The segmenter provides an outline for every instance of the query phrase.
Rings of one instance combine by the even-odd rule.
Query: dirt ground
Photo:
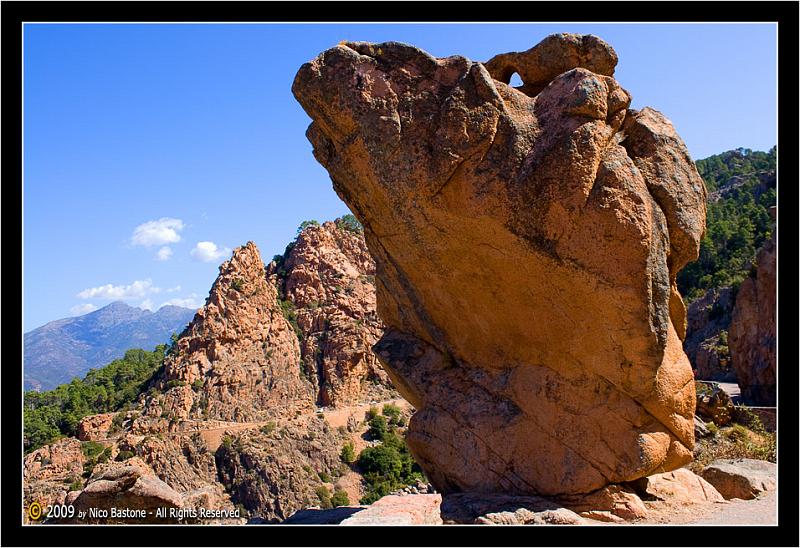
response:
[[[775,490],[763,493],[759,498],[748,500],[733,499],[718,503],[690,504],[680,504],[660,502],[645,502],[648,509],[648,518],[634,523],[634,525],[661,525],[665,524],[678,525],[777,525],[777,495]]]

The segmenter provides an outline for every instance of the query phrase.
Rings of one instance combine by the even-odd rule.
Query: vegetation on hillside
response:
[[[162,365],[167,347],[159,344],[152,352],[139,349],[128,350],[122,359],[116,360],[101,369],[91,369],[82,380],[74,379],[71,383],[61,385],[51,391],[41,392],[29,391],[24,394],[24,451],[27,453],[63,437],[76,436],[78,422],[84,417],[95,414],[118,411],[135,400],[146,387]]]
[[[367,416],[370,427],[369,432],[370,438],[381,442],[377,446],[365,448],[360,454],[357,462],[366,484],[366,493],[360,500],[361,504],[369,504],[390,493],[424,478],[421,468],[414,460],[406,443],[399,425],[399,409],[392,405],[386,405],[381,416],[371,409]]]
[[[705,438],[697,438],[694,450],[694,461],[687,467],[698,474],[706,466],[719,459],[735,459],[746,458],[769,461],[773,463],[777,461],[777,444],[776,433],[766,431],[760,419],[745,406],[735,408],[733,415],[734,421],[723,427],[716,427],[712,421],[706,425],[712,435]]]
[[[765,187],[762,179],[776,168],[776,150],[774,146],[769,152],[761,152],[742,148],[697,161],[697,167],[706,184],[709,193],[717,191],[720,195],[719,201],[709,201],[707,209],[707,231],[701,242],[699,259],[685,267],[679,274],[677,281],[679,289],[688,302],[700,298],[709,288],[736,287],[746,278],[758,250],[770,236],[773,224],[769,212],[770,207],[776,205],[776,192],[774,184]]]

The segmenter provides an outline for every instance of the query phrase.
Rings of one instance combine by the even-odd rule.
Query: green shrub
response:
[[[331,481],[331,477],[328,473],[324,471],[321,471],[317,473],[320,480],[326,483],[330,483]]]
[[[203,379],[196,379],[192,384],[192,388],[197,391],[201,390],[202,389],[204,384],[202,380]]]
[[[331,499],[331,503],[333,507],[346,506],[350,504],[349,498],[347,494],[344,490],[340,489],[336,489]]]
[[[399,419],[402,417],[402,413],[401,408],[397,406],[392,404],[385,404],[382,411],[384,416],[389,417],[390,421],[389,420],[390,424],[394,425],[398,424]]]
[[[296,307],[294,303],[288,300],[283,299],[279,299],[278,302],[282,313],[285,318],[290,324],[297,336],[299,341],[302,342],[304,338],[304,335],[297,322],[296,311]]]
[[[103,445],[93,441],[85,441],[81,443],[81,448],[83,455],[87,458],[94,458],[104,452],[105,448]]]
[[[366,493],[360,502],[364,504],[369,504],[391,492],[423,478],[421,469],[413,459],[404,440],[394,432],[387,432],[380,445],[364,449],[358,457],[358,464],[366,484]]]
[[[104,449],[97,459],[98,463],[104,463],[108,461],[111,457],[112,452],[112,448],[109,446]]]
[[[186,382],[182,380],[174,379],[168,381],[166,385],[168,390],[169,389],[173,389],[171,388],[186,386]]]
[[[320,223],[316,220],[308,220],[304,221],[298,226],[297,231],[297,236],[307,228],[313,226],[320,226]]]
[[[231,449],[233,440],[232,440],[231,436],[227,435],[225,435],[222,439],[222,445],[227,449]]]
[[[119,451],[117,455],[115,460],[118,461],[124,461],[129,459],[135,456],[135,455],[132,451],[126,450],[121,450],[123,451]]]
[[[261,427],[260,430],[263,434],[269,435],[274,431],[276,427],[276,423],[274,421],[270,421]]]
[[[707,429],[708,429],[712,436],[717,436],[719,432],[719,427],[712,421],[709,422],[705,424],[705,425]]]
[[[336,226],[340,229],[349,231],[355,233],[363,233],[363,225],[357,220],[355,216],[351,214],[347,214],[340,218],[335,221]]]
[[[320,502],[321,508],[326,509],[332,508],[332,503],[330,493],[328,489],[323,485],[316,487],[316,494]]]
[[[244,285],[244,281],[245,280],[238,278],[231,280],[231,287],[238,292],[242,292]]]
[[[402,459],[396,448],[383,444],[373,447],[369,447],[364,449],[359,456],[358,464],[362,471],[366,474],[374,473],[392,479],[399,479],[403,471],[403,466]]]
[[[766,431],[760,417],[747,406],[735,406],[732,416],[735,422],[744,426],[757,433],[766,433]]]
[[[69,486],[69,490],[72,491],[79,491],[83,489],[83,484],[79,479],[73,478],[72,481]]]
[[[378,415],[369,420],[369,430],[368,432],[371,439],[376,440],[383,440],[388,432],[388,425],[386,419],[382,415]]]
[[[749,437],[747,428],[739,424],[734,424],[733,426],[725,431],[725,437],[733,441],[746,441]]]
[[[368,408],[370,409],[366,412],[366,420],[369,421],[379,415],[379,411],[378,408],[373,406],[373,407]]]
[[[41,392],[29,391],[24,394],[23,418],[24,426],[23,442],[25,454],[60,438],[76,436],[78,423],[85,416],[119,411],[139,397],[145,391],[163,363],[166,346],[160,344],[152,353],[139,349],[128,350],[122,359],[115,360],[103,368],[90,370],[83,379],[75,379],[52,390]],[[124,416],[112,420],[112,431],[120,430]]]
[[[356,460],[354,446],[352,442],[346,442],[342,448],[341,452],[340,457],[342,461],[349,464],[354,462]]]

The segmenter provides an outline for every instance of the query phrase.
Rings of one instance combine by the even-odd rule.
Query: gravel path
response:
[[[645,502],[648,509],[648,518],[635,523],[641,525],[663,524],[684,525],[777,525],[777,496],[775,491],[770,491],[753,500],[744,500],[734,499],[720,503],[690,504],[683,505],[660,502]]]

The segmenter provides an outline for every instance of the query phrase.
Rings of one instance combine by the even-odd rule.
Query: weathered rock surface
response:
[[[742,283],[738,291],[730,327],[729,338],[730,351],[743,399],[747,403],[753,405],[774,406],[776,402],[776,254],[775,230],[771,239],[766,242],[757,255],[755,272]]]
[[[725,499],[713,486],[701,477],[687,469],[683,468],[674,471],[650,476],[636,480],[633,484],[635,489],[643,495],[671,502],[696,503],[701,502],[721,502]]]
[[[85,459],[81,449],[81,442],[74,438],[66,438],[40,448],[25,456],[23,460],[23,472],[26,479],[33,481],[60,479],[73,475],[79,477],[83,471],[83,466]]]
[[[732,421],[735,407],[730,397],[717,383],[711,382],[696,381],[696,397],[697,395],[696,408],[697,414],[701,417],[714,422],[718,426],[724,426]]]
[[[301,357],[305,370],[317,393],[317,403],[326,406],[350,405],[365,399],[387,399],[389,380],[371,349],[383,332],[383,326],[378,319],[375,307],[375,265],[361,233],[345,226],[341,220],[304,228],[284,256],[280,256],[267,267],[267,276],[278,286],[285,304],[294,315],[300,338]]]
[[[23,460],[23,503],[26,507],[36,500],[43,508],[55,504],[63,504],[69,491],[77,484],[82,484],[81,478],[85,461],[81,448],[81,442],[74,438],[65,438],[47,446],[42,447],[25,456]],[[27,524],[29,520],[27,513],[23,513],[23,518]]]
[[[588,494],[563,496],[559,498],[559,502],[571,509],[591,518],[595,512],[617,517],[622,520],[635,520],[644,518],[647,514],[647,510],[643,502],[638,495],[629,488],[619,485],[610,485]],[[605,521],[617,521],[611,518]],[[599,519],[595,515],[592,519]]]
[[[694,369],[696,379],[726,382],[736,382],[736,372],[731,361],[727,338],[735,299],[732,288],[726,287],[721,289],[710,289],[700,298],[690,304],[687,313],[687,334],[684,344],[684,349]]]
[[[78,439],[82,441],[95,441],[107,439],[116,413],[105,413],[85,417],[78,422],[77,435]]]
[[[706,427],[706,422],[702,420],[699,416],[695,415],[694,422],[695,434],[695,438],[704,438],[710,436],[711,432],[707,426]]]
[[[420,494],[416,495],[386,495],[363,510],[355,513],[341,521],[341,525],[439,525],[443,523],[440,515],[441,495],[437,494]]]
[[[616,56],[610,46],[595,37],[557,35],[526,52],[497,57],[485,65],[458,56],[437,59],[409,45],[344,42],[300,68],[293,85],[293,93],[313,121],[307,132],[317,158],[330,173],[334,188],[364,225],[366,241],[376,262],[378,314],[388,329],[374,348],[398,390],[418,409],[411,422],[407,442],[432,483],[443,494],[463,491],[550,495],[587,492],[681,466],[691,459],[695,394],[691,367],[682,348],[687,313],[674,282],[679,269],[696,257],[705,222],[705,187],[671,122],[655,110],[630,111],[630,96],[612,77]],[[524,83],[519,91],[506,84],[512,72],[519,72]]]
[[[164,393],[155,407],[148,409],[148,415],[165,413],[180,419],[191,418],[214,419],[244,422],[257,420],[284,413],[291,415],[298,409],[310,409],[313,405],[312,385],[301,375],[299,342],[296,335],[280,308],[276,286],[266,279],[264,264],[254,243],[249,242],[244,246],[235,249],[231,258],[220,266],[219,273],[207,300],[178,341],[176,350],[165,361],[165,371],[159,387]]]
[[[445,524],[579,524],[586,522],[578,514],[549,499],[532,496],[517,496],[495,493],[458,493],[445,496],[441,505],[441,517]]]
[[[127,516],[113,517],[92,517],[88,515],[81,523],[170,523],[178,520],[156,517],[155,512],[157,508],[180,508],[183,501],[181,495],[157,477],[143,461],[134,457],[123,463],[111,463],[107,465],[100,465],[81,493],[73,501],[76,512],[87,512],[92,508],[109,509],[114,508],[145,511],[145,518],[138,514],[132,518]]]
[[[752,499],[766,491],[774,490],[777,486],[776,479],[777,464],[769,462],[751,459],[722,459],[714,462],[702,470],[700,474],[702,478],[715,487],[718,492],[726,499]]]
[[[220,480],[231,494],[234,501],[243,504],[251,514],[269,522],[281,522],[302,508],[319,504],[315,489],[323,484],[319,476],[326,475],[334,478],[341,474],[343,466],[339,457],[344,440],[340,434],[316,417],[305,417],[282,425],[268,433],[259,430],[245,432],[219,447],[216,457]]]

